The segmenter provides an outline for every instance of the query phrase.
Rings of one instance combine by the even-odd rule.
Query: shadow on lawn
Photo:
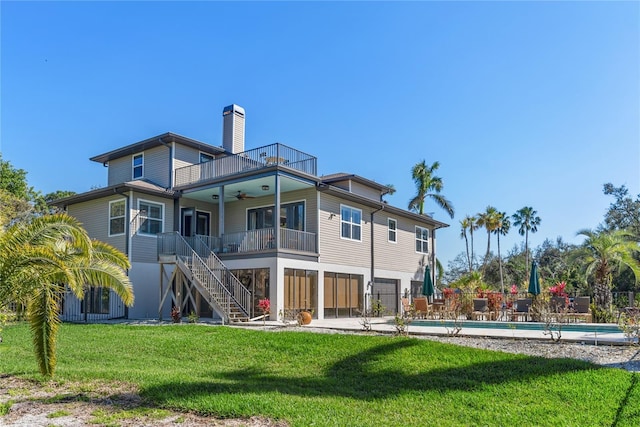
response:
[[[377,399],[395,395],[408,391],[440,391],[459,390],[474,391],[487,385],[511,382],[520,382],[535,377],[555,375],[572,371],[599,369],[590,363],[569,359],[549,359],[538,357],[528,357],[472,364],[464,366],[418,371],[414,373],[402,372],[398,370],[381,370],[375,366],[377,361],[393,356],[398,351],[417,344],[415,340],[403,340],[384,344],[345,358],[332,365],[322,376],[294,377],[270,374],[254,369],[239,370],[227,373],[213,374],[208,381],[165,383],[158,386],[145,388],[143,393],[157,401],[180,396],[185,399],[206,395],[275,392],[286,394],[311,397],[316,396],[336,396],[360,399]]]

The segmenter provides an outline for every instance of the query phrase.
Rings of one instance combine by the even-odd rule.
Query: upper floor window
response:
[[[304,231],[305,218],[304,201],[281,205],[280,214],[280,226],[289,229]],[[274,227],[274,206],[256,208],[247,210],[247,230],[253,230]]]
[[[416,252],[423,253],[428,253],[428,248],[429,230],[426,228],[418,226],[415,227],[416,247]]]
[[[143,177],[144,159],[143,154],[138,154],[133,156],[132,161],[132,165],[133,171],[132,175],[133,179],[138,179]]]
[[[200,156],[199,159],[200,163],[203,163],[208,162],[214,159],[214,157],[213,156],[206,153],[200,152]]]
[[[109,202],[109,236],[114,236],[124,234],[125,230],[125,201],[123,200]]]
[[[140,200],[138,203],[139,214],[138,212],[139,223],[138,232],[145,235],[155,235],[163,232],[164,214],[164,205],[147,201]]]
[[[391,242],[397,242],[397,223],[396,219],[388,218],[388,241]]]
[[[361,228],[362,210],[343,205],[341,207],[341,236],[342,238],[360,241],[361,239]]]

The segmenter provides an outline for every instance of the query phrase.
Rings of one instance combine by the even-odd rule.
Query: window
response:
[[[342,205],[341,208],[341,236],[342,238],[360,241],[361,239],[361,226],[362,210],[357,209]]]
[[[317,271],[309,270],[285,268],[284,271],[284,310],[312,310],[317,313],[317,293],[318,275]]]
[[[120,200],[118,201],[113,201],[109,202],[109,236],[113,236],[120,235],[124,234],[125,230],[125,200]]]
[[[109,314],[110,288],[94,287],[90,287],[85,293],[85,296],[81,303],[81,312],[91,314]]]
[[[132,160],[133,174],[133,179],[138,179],[143,177],[143,171],[144,161],[143,154],[138,154],[133,156]]]
[[[388,218],[388,241],[391,242],[397,242],[397,221],[394,219]]]
[[[164,205],[140,200],[138,204],[139,214],[139,227],[138,231],[140,234],[151,235],[155,235],[163,232],[163,217]]]
[[[200,156],[199,157],[200,163],[205,163],[210,161],[214,159],[215,158],[211,155],[204,153],[200,152]]]
[[[280,223],[281,227],[294,230],[304,231],[304,220],[305,216],[304,201],[281,205],[280,214]],[[257,208],[247,210],[247,230],[253,230],[274,227],[274,206]]]
[[[423,253],[428,253],[428,248],[429,230],[426,228],[418,226],[415,227],[416,245],[416,252]]]

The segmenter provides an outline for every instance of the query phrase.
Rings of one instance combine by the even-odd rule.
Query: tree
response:
[[[477,214],[477,222],[478,226],[486,228],[487,234],[487,250],[484,258],[482,270],[484,271],[489,258],[490,252],[490,241],[491,233],[495,231],[498,225],[499,213],[495,207],[491,206],[487,206],[485,212]]]
[[[497,238],[498,258],[500,274],[500,279],[501,291],[504,295],[504,279],[502,265],[502,261],[500,247],[500,235],[506,236],[510,229],[511,223],[508,215],[504,211],[497,214],[497,219],[496,228],[492,231],[496,234]]]
[[[612,284],[612,272],[620,268],[630,268],[637,283],[640,278],[640,262],[633,256],[640,251],[640,247],[637,242],[633,241],[633,234],[625,230],[601,231],[594,231],[586,229],[577,232],[586,238],[575,258],[581,262],[585,269],[586,277],[594,277],[594,296],[597,309],[596,317],[602,319],[605,314],[611,312],[611,306],[612,296],[611,292]]]
[[[537,228],[541,222],[541,218],[537,216],[537,212],[531,207],[523,207],[511,216],[514,220],[513,225],[520,228],[518,231],[520,235],[525,236],[525,277],[529,277],[529,257],[528,238],[529,232],[533,233],[537,232]]]
[[[27,315],[33,335],[34,349],[41,373],[49,378],[53,375],[56,364],[56,341],[60,320],[58,315],[65,285],[79,298],[83,298],[87,286],[112,288],[128,306],[132,305],[134,298],[131,284],[125,272],[130,266],[126,256],[108,244],[91,239],[77,220],[65,214],[39,216],[26,223],[16,223],[0,235],[0,310],[11,301],[27,305]]]
[[[467,233],[467,231],[470,227],[470,218],[471,217],[467,216],[465,218],[460,221],[461,229],[461,233],[459,237],[464,238],[465,242],[466,250],[466,254],[470,273],[472,270],[472,263],[470,255],[469,247],[469,243]]]
[[[435,162],[428,168],[424,160],[412,167],[412,178],[416,184],[417,192],[416,196],[409,202],[408,209],[423,215],[425,199],[428,197],[432,199],[453,218],[454,216],[454,209],[452,203],[442,195],[440,193],[443,187],[443,179],[433,174],[439,167],[439,162]]]
[[[620,187],[614,187],[610,182],[604,185],[604,194],[614,196],[615,202],[611,203],[609,209],[605,215],[605,222],[607,230],[623,230],[625,229],[634,234],[640,240],[640,195],[637,196],[635,200],[628,196],[628,189],[624,185]]]
[[[17,169],[8,161],[3,160],[0,153],[0,189],[2,189],[22,200],[31,200],[34,192],[32,188],[28,186],[26,178],[27,172],[22,169]]]

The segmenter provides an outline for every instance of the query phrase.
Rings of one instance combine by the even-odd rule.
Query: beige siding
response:
[[[370,216],[373,209],[349,202],[345,202],[336,197],[321,193],[320,220],[320,263],[347,265],[358,267],[371,267],[371,231]],[[415,228],[416,222],[399,216],[392,216],[397,222],[397,243],[388,242],[388,229],[387,220],[390,216],[383,211],[374,213],[374,252],[376,269],[389,270],[415,274],[428,259],[428,255],[415,252]],[[362,210],[362,242],[355,242],[341,238],[341,231],[340,208],[341,204]]]
[[[180,144],[175,144],[174,161],[174,170],[183,167],[188,166],[199,163],[199,157],[200,151],[196,149]]]
[[[123,200],[123,196],[114,196],[71,205],[67,209],[69,214],[79,220],[87,231],[90,237],[108,243],[124,253],[126,247],[126,236],[124,235],[109,237],[109,201]]]
[[[415,225],[419,225],[413,221],[397,216],[389,216],[382,211],[375,214],[375,226],[374,230],[375,238],[375,247],[374,251],[376,268],[407,272],[415,272],[419,270],[421,265],[428,260],[429,254],[417,253],[415,249]],[[397,223],[396,243],[388,242],[388,218],[396,219]],[[429,251],[433,249],[430,246]]]
[[[108,168],[108,186],[124,183],[132,180],[132,156],[127,156],[109,161]]]
[[[372,199],[378,201],[380,200],[380,191],[367,186],[357,182],[351,181],[351,192],[358,195]]]
[[[170,152],[168,148],[164,146],[160,146],[144,151],[144,178],[154,183],[163,187],[170,187],[170,167],[169,156]]]
[[[169,148],[162,146],[143,151],[143,178],[163,187],[169,187]],[[109,161],[108,186],[130,181],[133,179],[132,172],[132,155]]]
[[[134,227],[132,231],[131,256],[133,262],[157,262],[157,238],[153,236],[142,235],[138,234],[137,225],[137,221],[133,221]],[[138,193],[134,193],[132,207],[132,219],[138,214],[138,204],[139,200],[143,200],[164,205],[164,213],[163,232],[173,231],[174,211],[174,203],[173,199],[169,199]]]
[[[319,247],[320,255],[319,262],[344,265],[359,266],[370,266],[370,225],[369,221],[371,209],[351,202],[343,202],[337,197],[321,193],[320,206],[319,212],[320,218],[320,226]],[[362,210],[362,214],[361,241],[354,241],[341,238],[341,215],[340,217],[341,204]]]
[[[275,198],[272,194],[268,196],[260,197],[238,201],[227,202],[225,205],[225,232],[230,233],[246,231],[247,227],[247,211],[254,208],[272,206],[275,204]],[[317,211],[316,192],[315,188],[310,188],[306,190],[298,190],[281,194],[281,204],[285,204],[297,201],[305,201],[305,231],[317,233]],[[217,218],[217,204],[215,208]]]

